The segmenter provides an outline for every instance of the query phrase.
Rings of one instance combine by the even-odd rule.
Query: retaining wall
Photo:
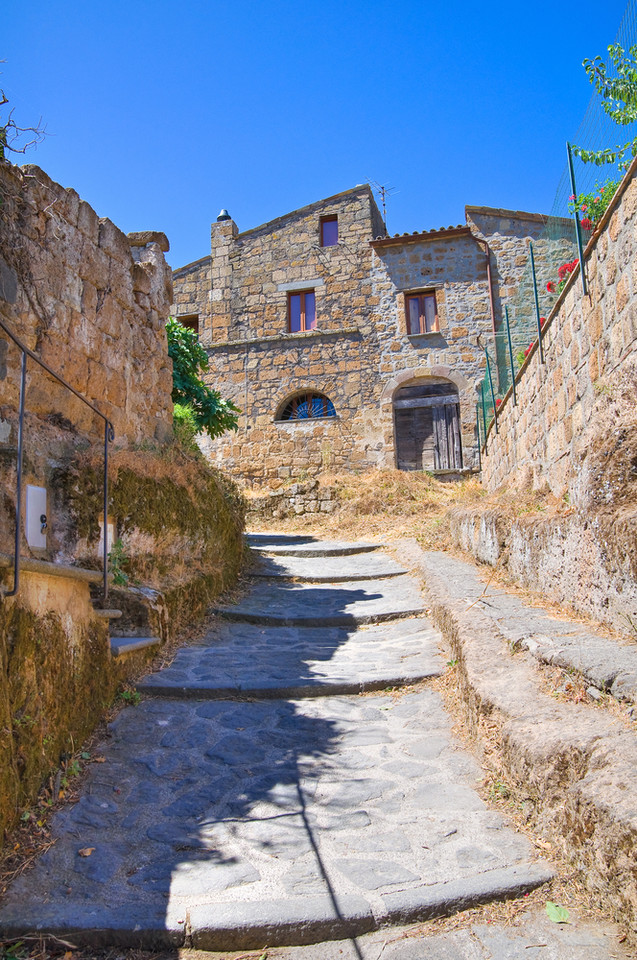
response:
[[[32,164],[20,168],[0,160],[0,316],[20,339],[113,422],[119,445],[149,439],[164,440],[172,434],[172,361],[168,358],[165,324],[172,295],[171,272],[163,256],[169,245],[163,233],[123,234],[108,218],[101,218],[73,189],[65,189]],[[54,412],[77,430],[95,437],[96,424],[88,410],[30,361],[26,409],[43,417]],[[12,411],[17,405],[20,354],[15,346],[0,332],[0,441],[10,441],[5,424],[13,424]]]
[[[497,434],[492,424],[482,461],[482,481],[491,491],[503,485],[540,488],[546,485],[558,496],[569,490],[571,497],[577,496],[577,479],[590,442],[590,426],[597,426],[604,433],[607,423],[590,424],[599,394],[612,391],[626,361],[637,354],[635,339],[637,331],[637,165],[635,161],[627,173],[602,221],[585,250],[589,295],[583,296],[579,269],[574,272],[547,321],[543,338],[544,362],[541,362],[537,343],[517,377],[517,407],[510,392],[499,409]]]

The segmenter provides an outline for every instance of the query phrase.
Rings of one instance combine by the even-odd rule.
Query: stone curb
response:
[[[239,699],[243,698],[258,699],[303,699],[336,696],[355,695],[367,692],[383,691],[390,687],[398,688],[415,684],[441,676],[443,670],[431,670],[398,677],[352,682],[326,680],[312,684],[283,686],[221,687],[201,684],[194,686],[159,684],[148,681],[135,684],[137,691],[151,696],[186,700],[191,699]]]
[[[379,926],[390,922],[394,924],[429,920],[466,910],[491,901],[518,897],[554,879],[555,870],[543,860],[489,871],[474,877],[443,884],[437,884],[419,889],[386,895],[383,899],[387,907],[387,913],[377,918]]]
[[[189,938],[193,948],[206,951],[256,949],[268,946],[302,945],[322,941],[353,937],[372,931],[376,924],[371,908],[364,898],[350,895],[338,897],[337,901],[327,897],[308,896],[297,900],[280,900],[195,906],[190,911]]]
[[[229,608],[213,608],[209,612],[227,621],[242,622],[267,626],[298,627],[302,626],[313,627],[352,627],[361,625],[381,623],[394,620],[421,617],[425,610],[420,606],[396,611],[379,612],[375,614],[344,614],[328,616],[288,617],[269,614],[255,614]]]
[[[39,905],[36,917],[30,916],[26,909],[13,919],[4,920],[0,928],[0,937],[5,940],[33,936],[46,938],[53,937],[69,940],[77,947],[139,949],[157,950],[184,946],[187,927],[187,915],[184,909],[180,918],[166,917],[166,912],[136,904],[132,906],[101,909],[87,901],[65,903],[63,919],[57,907],[44,904]]]
[[[322,546],[318,543],[305,546],[256,546],[248,542],[248,545],[253,552],[270,556],[285,556],[311,558],[348,556],[380,550],[384,547],[380,544],[365,543],[355,544],[340,544],[332,546]]]
[[[374,914],[366,899],[353,895],[334,898],[313,896],[284,900],[195,905],[188,912],[184,908],[170,910],[167,918],[151,907],[141,911],[139,906],[98,910],[85,902],[65,904],[63,920],[55,908],[39,907],[37,921],[25,915],[3,923],[0,934],[4,938],[24,937],[27,929],[34,935],[64,938],[81,947],[114,947],[148,950],[188,946],[201,950],[220,951],[307,944],[356,937],[387,925],[410,921],[424,921],[445,916],[492,901],[518,897],[551,880],[555,873],[548,864],[538,861],[490,871],[471,878],[426,886],[418,890],[402,891],[384,896],[385,910]]]
[[[438,553],[423,551],[414,540],[402,540],[396,551],[398,557],[422,574],[425,595],[432,606],[428,614],[441,631],[456,657],[464,704],[472,734],[478,735],[485,719],[497,730],[501,762],[519,799],[530,805],[529,819],[535,830],[553,843],[576,869],[581,870],[585,883],[597,897],[602,893],[618,922],[629,924],[637,935],[637,891],[634,880],[634,852],[637,847],[637,797],[634,785],[637,766],[637,744],[633,732],[621,726],[613,716],[591,704],[559,703],[540,689],[535,661],[529,653],[512,653],[506,637],[500,633],[494,620],[481,613],[476,605],[450,596],[448,584],[456,561]]]
[[[374,572],[373,577],[364,572],[359,574],[350,572],[346,574],[326,575],[317,574],[312,576],[287,573],[288,572],[275,573],[271,571],[261,571],[257,569],[250,569],[247,574],[252,578],[265,579],[275,581],[285,580],[303,583],[331,583],[358,582],[372,579],[377,580],[394,578],[406,574],[405,570],[382,572]]]

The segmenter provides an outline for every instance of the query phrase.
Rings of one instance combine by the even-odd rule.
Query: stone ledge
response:
[[[118,609],[94,608],[95,615],[100,618],[109,620],[114,619],[119,619],[122,615],[122,611]]]
[[[316,330],[298,333],[284,333],[271,336],[222,341],[205,346],[206,351],[213,351],[219,348],[236,347],[281,341],[286,342],[297,343],[308,339],[357,335],[361,333],[361,329],[357,327],[345,327],[337,330]]]
[[[559,702],[542,689],[532,657],[522,651],[515,653],[496,622],[471,601],[483,593],[483,583],[469,585],[466,565],[445,554],[421,550],[415,540],[402,539],[395,553],[400,561],[417,570],[424,582],[424,593],[431,606],[431,621],[440,629],[454,657],[464,703],[465,721],[471,734],[479,737],[486,720],[490,743],[498,742],[498,770],[508,777],[508,784],[519,802],[526,804],[529,827],[551,842],[584,878],[587,886],[625,924],[634,928],[637,911],[637,897],[632,879],[632,860],[623,853],[634,848],[637,826],[634,783],[637,749],[632,731],[618,723],[616,717],[592,704]]]
[[[112,656],[117,658],[128,654],[137,652],[161,644],[160,638],[156,637],[112,637],[110,643]]]
[[[103,579],[102,571],[96,571],[64,564],[29,558],[20,558],[20,572],[38,573],[50,576],[69,578],[92,583],[101,583]],[[0,553],[0,568],[13,568],[14,562],[13,556],[5,553]]]
[[[168,239],[165,233],[160,231],[148,231],[131,232],[127,234],[127,238],[131,246],[142,247],[152,243],[157,243],[162,251],[165,253],[169,252],[170,247]]]

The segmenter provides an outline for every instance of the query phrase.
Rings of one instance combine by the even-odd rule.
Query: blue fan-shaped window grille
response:
[[[293,420],[327,418],[336,416],[334,405],[326,396],[316,393],[305,393],[293,398],[284,407],[279,419],[284,420]]]

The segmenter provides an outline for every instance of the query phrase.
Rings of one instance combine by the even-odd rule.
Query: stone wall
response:
[[[362,341],[372,328],[371,315],[375,303],[372,288],[370,239],[383,228],[369,188],[364,185],[241,234],[232,220],[212,223],[212,257],[175,273],[175,309],[179,316],[199,314],[200,341],[209,348],[210,366],[209,382],[241,408],[240,429],[213,442],[204,441],[203,446],[215,464],[248,480],[283,478],[326,467],[362,469],[377,461],[384,447],[375,424],[369,430],[365,408],[379,392],[377,378],[369,373],[378,368],[377,348]],[[286,400],[304,390],[325,393],[335,405],[337,417],[322,420],[284,421],[275,419]],[[317,329],[294,334],[288,333],[288,292],[312,288],[315,292]],[[320,247],[320,218],[338,213],[339,244],[331,247]]]
[[[449,521],[455,543],[483,562],[503,567],[523,585],[634,637],[637,620],[637,370],[637,286],[637,162],[632,165],[585,250],[589,294],[584,296],[579,269],[572,275],[548,317],[543,336],[544,364],[536,344],[517,376],[517,407],[508,393],[498,412],[498,434],[492,425],[483,457],[483,481],[491,492],[508,486],[514,507],[456,512]],[[514,511],[515,492],[536,489],[538,512]],[[543,494],[549,490],[557,501],[558,508]]]
[[[107,621],[100,616],[102,578],[98,550],[102,468],[100,449],[87,448],[56,458],[52,435],[38,435],[50,455],[51,530],[48,548],[35,560],[24,545],[18,596],[4,596],[13,586],[13,555],[0,551],[0,840],[25,810],[35,806],[40,788],[54,781],[62,757],[74,754],[111,702],[119,684],[142,667],[142,655],[125,662],[112,658]],[[118,450],[112,458],[109,512],[122,545],[117,573],[119,586],[111,585],[107,606],[124,612],[123,618],[112,621],[112,634],[154,636],[166,644],[205,615],[212,601],[236,580],[243,558],[244,505],[234,485],[210,469],[203,459],[169,448],[162,457],[155,451]],[[136,629],[131,629],[131,610]]]
[[[485,256],[467,227],[411,236],[392,238],[372,244],[374,251],[372,274],[378,305],[372,324],[371,339],[377,344],[380,412],[386,435],[385,450],[391,451],[382,466],[395,467],[392,413],[392,399],[397,388],[414,381],[436,378],[450,380],[458,390],[464,467],[478,467],[475,434],[475,394],[477,383],[483,377],[484,355],[477,338],[492,329]],[[439,332],[410,336],[405,313],[405,292],[422,289],[435,290]]]
[[[165,327],[171,295],[171,275],[163,256],[169,245],[163,233],[123,234],[108,219],[100,219],[77,194],[54,183],[38,167],[17,168],[0,161],[0,316],[9,329],[112,421],[116,430],[109,461],[109,520],[122,544],[118,572],[135,590],[111,590],[109,605],[145,604],[145,627],[164,642],[205,613],[213,599],[236,579],[243,555],[244,506],[236,488],[196,455],[172,443],[172,363],[168,357]],[[23,438],[21,573],[18,595],[6,596],[13,588],[19,350],[0,328],[0,820],[0,842],[22,814],[37,808],[39,789],[48,789],[47,800],[55,800],[63,763],[80,749],[83,738],[95,728],[119,683],[141,662],[120,664],[111,656],[108,623],[96,608],[101,578],[100,524],[103,514],[103,421],[29,358]],[[28,484],[45,488],[47,524],[44,544],[27,542],[24,504]]]
[[[637,560],[635,546],[635,518],[616,524],[608,517],[596,523],[595,518],[573,511],[556,518],[545,517],[540,514],[513,517],[506,511],[492,508],[488,510],[472,509],[450,511],[448,518],[450,534],[457,546],[481,562],[505,571],[523,587],[604,623],[634,639],[637,622]]]
[[[199,315],[200,342],[205,346],[229,340],[234,341],[285,335],[287,331],[287,296],[289,289],[315,288],[316,294],[316,312],[320,329],[339,332],[343,327],[355,325],[370,308],[371,285],[369,279],[370,254],[368,240],[386,232],[368,186],[364,185],[302,209],[240,234],[233,220],[214,222],[211,227],[211,255],[174,272],[175,300],[173,308],[176,316]],[[328,247],[320,247],[320,217],[338,215],[339,244]]]
[[[71,189],[64,189],[33,164],[19,168],[0,160],[0,316],[20,339],[113,422],[118,444],[165,439],[172,433],[172,364],[168,357],[164,325],[172,295],[171,274],[163,256],[168,247],[165,235],[151,233],[126,236],[107,218],[101,218]],[[30,361],[27,410],[43,417],[55,412],[77,430],[94,439],[99,420]],[[17,402],[19,353],[0,332],[0,421],[10,421]]]
[[[600,393],[612,393],[624,365],[636,353],[637,313],[635,263],[637,256],[637,165],[633,164],[585,251],[589,293],[583,297],[579,268],[572,275],[545,324],[543,339],[544,363],[536,345],[517,377],[517,407],[509,394],[498,411],[499,433],[491,429],[483,458],[483,481],[491,491],[505,484],[548,488],[559,497],[567,491],[574,504],[582,503],[588,495],[582,492],[581,469],[595,436],[605,434],[614,425],[590,420]]]
[[[324,485],[317,480],[310,480],[291,484],[274,489],[249,494],[246,501],[248,518],[255,522],[262,520],[276,520],[308,515],[329,514],[337,511],[339,503],[336,488]]]
[[[7,830],[15,824],[21,813],[34,808],[43,780],[58,770],[61,756],[73,754],[94,727],[102,711],[112,700],[116,684],[111,670],[107,622],[96,617],[90,600],[89,583],[78,577],[63,577],[22,570],[19,600],[0,600],[0,846]],[[10,588],[13,572],[0,566],[0,588]]]
[[[501,275],[512,284],[521,271],[520,258],[542,217],[494,210],[463,226],[388,238],[368,186],[363,185],[241,234],[231,219],[213,222],[211,255],[174,272],[175,314],[182,318],[198,316],[200,339],[210,353],[210,382],[241,409],[239,431],[204,446],[213,462],[251,482],[313,474],[326,468],[359,470],[396,467],[393,397],[402,386],[447,381],[455,386],[459,398],[464,468],[478,468],[475,429],[476,388],[484,373],[484,354],[477,337],[487,335],[500,315],[491,315],[487,261],[502,256]],[[405,314],[405,292],[435,290],[440,330],[434,333],[409,335]],[[323,393],[334,403],[336,418],[301,422],[277,420],[285,401],[305,391]],[[317,326],[313,331],[288,333],[288,293],[306,289],[315,291]],[[339,242],[336,246],[320,247],[320,218],[338,216]],[[484,237],[495,244],[490,254]]]

